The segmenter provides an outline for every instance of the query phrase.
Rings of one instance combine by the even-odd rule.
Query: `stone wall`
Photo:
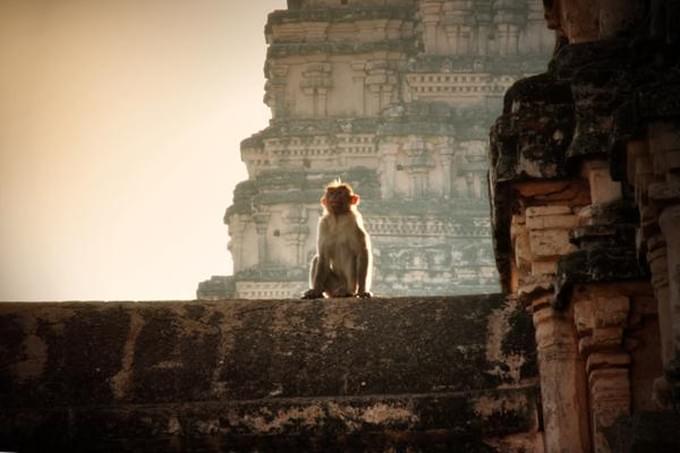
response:
[[[113,303],[0,303],[0,450],[33,451],[202,451],[390,451],[407,447],[415,451],[532,451],[540,435],[533,333],[529,316],[513,301],[496,295],[447,298],[374,300],[260,301]]]

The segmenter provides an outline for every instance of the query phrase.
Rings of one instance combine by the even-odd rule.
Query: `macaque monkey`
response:
[[[359,203],[359,195],[353,193],[352,186],[337,180],[327,186],[321,201],[324,212],[318,223],[317,244],[317,254],[312,260],[310,272],[310,289],[304,293],[303,299],[322,298],[324,294],[328,297],[371,297],[370,289],[371,277],[371,262],[370,239],[363,227],[362,218],[356,207]]]

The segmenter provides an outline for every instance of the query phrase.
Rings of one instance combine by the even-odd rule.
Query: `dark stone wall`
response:
[[[492,451],[500,438],[538,431],[536,372],[532,326],[527,315],[517,304],[498,295],[464,297],[354,300],[104,303],[0,303],[0,450],[37,451],[249,451],[271,451],[284,449],[385,451],[395,446],[409,446],[416,451]]]

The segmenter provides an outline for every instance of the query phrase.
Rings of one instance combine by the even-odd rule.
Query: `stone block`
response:
[[[622,195],[620,182],[613,181],[610,174],[609,164],[604,161],[588,161],[583,164],[582,174],[587,178],[589,184],[592,204],[610,203],[621,198]]]
[[[527,219],[534,217],[560,215],[571,214],[572,212],[571,208],[567,206],[555,205],[550,206],[540,206],[528,207],[525,212]]]
[[[554,275],[557,270],[557,261],[553,260],[549,261],[531,261],[531,273],[533,276],[546,275]]]
[[[586,371],[588,372],[600,368],[627,368],[631,363],[631,358],[629,354],[621,352],[619,353],[595,353],[589,354],[586,363]]]
[[[575,250],[574,245],[570,243],[568,230],[537,230],[529,232],[529,239],[531,251],[533,257],[552,257],[566,254]]]
[[[547,216],[541,216],[527,217],[527,223],[526,221],[527,228],[532,230],[549,229],[571,229],[577,227],[579,224],[579,218],[575,215],[549,215]]]

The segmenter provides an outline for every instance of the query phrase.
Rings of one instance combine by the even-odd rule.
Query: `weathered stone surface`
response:
[[[291,448],[297,445],[311,450],[357,446],[381,452],[390,445],[413,445],[416,451],[474,445],[470,451],[483,451],[484,439],[537,430],[535,374],[536,370],[533,331],[529,317],[517,304],[497,295],[452,298],[290,301],[265,301],[109,303],[33,303],[0,305],[0,447],[38,452],[47,445],[91,451],[142,451],[145,447],[167,451],[207,451]]]
[[[648,452],[663,453],[674,453],[680,450],[680,438],[677,434],[680,430],[680,416],[673,412],[641,412],[629,417],[621,417],[613,427],[608,430],[607,436],[613,451],[624,453],[644,453]]]

